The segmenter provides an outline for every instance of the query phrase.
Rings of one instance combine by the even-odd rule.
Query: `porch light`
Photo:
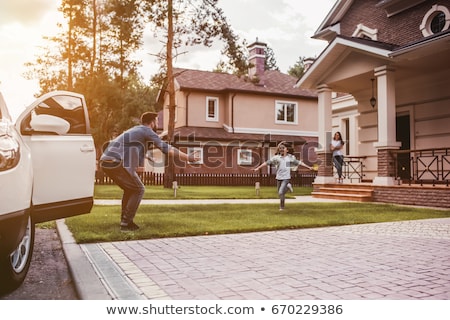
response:
[[[376,98],[374,96],[374,80],[373,78],[371,79],[372,85],[372,97],[370,99],[370,104],[372,107],[373,108],[375,107],[376,103]]]

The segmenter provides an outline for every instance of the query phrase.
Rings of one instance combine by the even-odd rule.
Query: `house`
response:
[[[318,91],[319,147],[317,156],[320,163],[318,175],[314,183],[315,197],[333,197],[332,192],[340,194],[352,193],[366,200],[430,206],[450,207],[450,1],[443,0],[341,0],[336,2],[315,33],[313,38],[327,41],[328,45],[297,83],[296,87]],[[346,183],[335,190],[332,161],[329,146],[331,136],[336,131],[340,131],[346,140],[347,170]],[[350,169],[356,158],[358,170]]]
[[[317,144],[317,96],[314,90],[295,88],[296,78],[275,70],[264,70],[266,44],[257,40],[249,46],[251,68],[248,75],[239,77],[233,74],[185,69],[175,69],[176,105],[174,139],[172,144],[186,152],[197,152],[202,158],[198,164],[184,165],[178,162],[175,166],[175,173],[222,173],[227,174],[252,173],[251,169],[274,154],[277,144],[282,141],[290,142],[294,148],[296,156],[311,164],[315,162],[315,148]],[[162,96],[164,108],[164,129],[167,133],[168,123],[168,94]]]

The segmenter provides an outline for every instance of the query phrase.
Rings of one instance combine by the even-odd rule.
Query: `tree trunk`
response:
[[[173,28],[173,0],[168,0],[168,35],[166,51],[167,63],[167,71],[168,87],[169,101],[168,112],[169,110],[168,133],[168,143],[173,144],[174,133],[175,119],[175,90],[173,70],[173,51],[172,53],[174,33]],[[166,173],[165,186],[167,188],[171,187],[172,183],[174,180],[174,163],[173,159],[167,158],[168,164],[166,168],[167,169]]]

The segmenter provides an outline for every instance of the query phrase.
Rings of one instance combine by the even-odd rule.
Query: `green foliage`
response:
[[[175,200],[178,199],[277,199],[278,197],[275,186],[262,186],[260,189],[259,195],[257,195],[254,187],[250,186],[235,186],[231,187],[221,186],[181,186],[177,191],[175,199],[173,189],[165,188],[162,186],[146,186],[143,199]],[[120,199],[122,196],[122,191],[117,185],[96,185],[94,191],[96,199]],[[307,187],[296,187],[293,194],[289,193],[285,196],[288,198],[295,196],[310,195],[313,188]]]
[[[130,0],[126,1],[118,0],[103,1],[93,0],[63,0],[59,9],[63,14],[65,22],[59,25],[59,35],[52,37],[47,37],[49,44],[35,61],[27,63],[28,71],[25,76],[30,79],[35,78],[39,80],[41,94],[54,90],[68,90],[82,93],[85,97],[89,109],[92,131],[95,140],[98,147],[119,133],[133,125],[143,111],[154,110],[154,102],[157,91],[144,84],[136,68],[142,63],[132,57],[134,52],[141,47],[144,27],[142,0]]]
[[[279,70],[279,68],[278,68],[275,56],[273,49],[271,47],[267,46],[265,53],[266,58],[265,59],[265,70]]]
[[[222,61],[224,60],[219,61],[213,71],[214,72],[218,72],[235,74],[239,76],[245,75],[248,73],[248,69],[254,66],[250,63],[248,63],[248,55],[246,43],[245,41],[240,45],[237,44],[238,39],[236,38],[233,42],[240,47],[238,51],[232,53],[232,55],[238,55],[234,58],[230,58],[228,62]],[[279,70],[273,49],[267,45],[265,52],[265,70]],[[251,81],[257,83],[260,81],[257,77]],[[245,63],[240,63],[234,60],[235,59],[245,61]]]
[[[301,78],[305,71],[305,67],[304,63],[305,57],[299,57],[297,62],[293,65],[295,66],[290,67],[288,71],[288,74],[297,78]]]
[[[245,54],[245,44],[238,44],[238,39],[227,22],[222,10],[217,6],[218,0],[195,0],[191,1],[171,0],[111,0],[107,1],[93,0],[62,0],[60,8],[65,21],[57,25],[59,32],[55,37],[46,37],[48,45],[42,48],[42,53],[32,62],[28,62],[25,76],[29,79],[38,79],[40,87],[38,95],[55,90],[66,90],[78,92],[85,96],[89,109],[93,134],[97,147],[101,147],[107,141],[134,124],[143,111],[158,111],[162,106],[156,106],[156,98],[159,88],[173,80],[173,74],[168,74],[168,66],[177,55],[178,51],[193,45],[211,46],[215,38],[222,39],[225,44],[224,53],[230,58],[232,66],[241,72],[247,71],[247,62]],[[143,32],[146,25],[152,26],[155,34],[166,46],[155,54],[159,59],[161,72],[152,79],[156,85],[145,85],[137,68],[143,63],[132,56],[143,45]],[[174,112],[171,112],[169,119],[169,133],[174,120]],[[174,97],[170,107],[174,111],[175,102]],[[169,20],[175,23],[169,28]],[[176,54],[172,55],[174,49]]]
[[[277,204],[229,204],[207,205],[203,204],[193,205],[141,205],[136,216],[135,221],[140,227],[139,231],[124,233],[119,230],[120,214],[120,206],[95,206],[90,214],[70,218],[66,219],[66,223],[73,234],[78,243],[146,239],[168,237],[193,236],[217,234],[251,232],[275,230],[307,228],[355,224],[450,217],[450,211],[407,207],[370,203],[288,203],[286,209],[280,213]]]
[[[228,23],[223,11],[218,5],[218,0],[197,0],[189,1],[175,0],[171,1],[147,0],[145,3],[145,9],[148,21],[153,29],[155,37],[159,37],[166,46],[154,54],[160,63],[160,73],[154,78],[161,86],[171,80],[171,75],[167,75],[167,71],[168,57],[171,56],[173,60],[180,54],[186,54],[189,46],[201,45],[210,47],[216,38],[224,42],[224,46],[222,52],[229,60],[224,68],[233,73],[240,74],[247,74],[248,64],[245,41],[241,43],[238,36],[234,32]],[[169,7],[172,11],[173,32],[169,31],[169,21],[168,17]],[[171,49],[166,45],[172,44]],[[174,54],[168,50],[174,50]]]

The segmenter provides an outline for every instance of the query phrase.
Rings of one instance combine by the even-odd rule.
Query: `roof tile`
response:
[[[291,76],[275,70],[269,70],[265,71],[263,81],[264,85],[254,83],[247,77],[225,73],[176,68],[174,71],[176,78],[181,90],[191,90],[225,92],[234,92],[238,91],[252,93],[279,95],[287,95],[308,98],[317,98],[315,91],[293,87],[296,83],[297,79]]]

